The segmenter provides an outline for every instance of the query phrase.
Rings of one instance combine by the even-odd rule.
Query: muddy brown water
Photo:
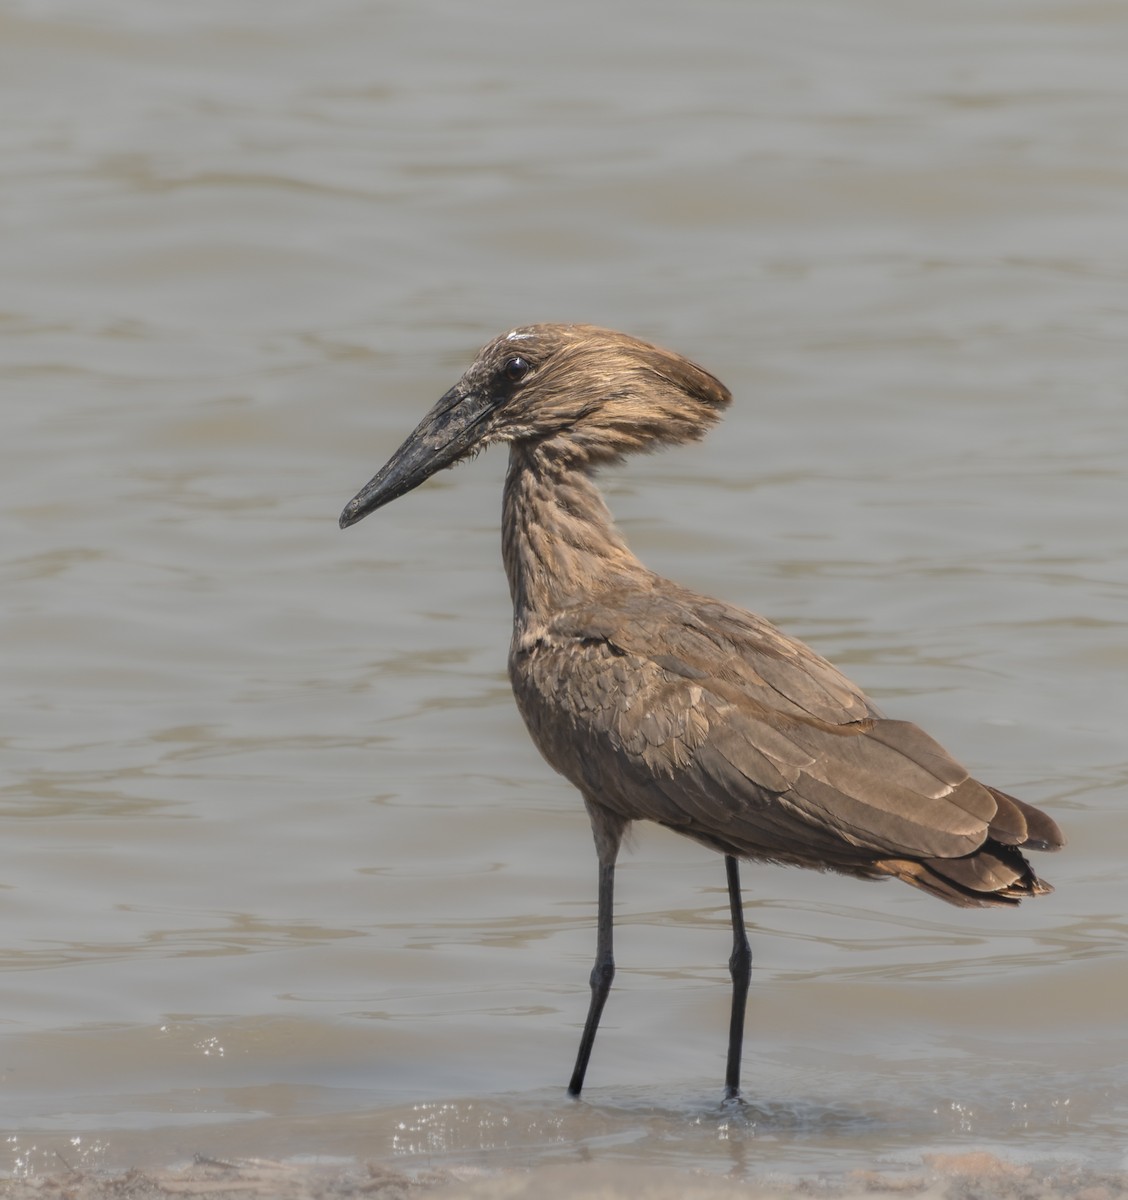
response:
[[[0,5],[2,470],[0,485],[2,1127],[8,1173],[174,1164],[196,1153],[379,1160],[406,1171],[453,1163],[495,1170],[587,1159],[749,1176],[919,1165],[924,1154],[985,1150],[1010,1162],[1126,1166],[1128,567],[1126,10],[1109,4],[657,3],[645,6],[326,2],[150,4],[137,0],[30,0]],[[1039,861],[1057,894],[1016,911],[961,912],[904,889],[771,868],[745,869],[755,963],[745,1062],[749,1110],[740,1120],[719,1111],[727,1000],[727,916],[720,859],[659,829],[640,828],[621,866],[617,978],[581,1105],[563,1095],[584,1012],[593,938],[595,861],[582,805],[527,744],[503,676],[509,617],[497,532],[503,454],[493,451],[342,534],[335,515],[487,338],[507,325],[545,318],[615,325],[693,355],[733,387],[735,408],[708,442],[607,473],[608,496],[637,552],[662,573],[766,613],[847,669],[893,714],[918,721],[987,779],[1051,810],[1072,839],[1066,853]]]

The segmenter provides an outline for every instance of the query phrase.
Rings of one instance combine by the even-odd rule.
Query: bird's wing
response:
[[[757,616],[680,591],[657,591],[597,598],[559,613],[551,627],[552,661],[536,686],[553,712],[566,711],[570,728],[551,750],[530,719],[530,727],[550,761],[590,793],[601,788],[626,816],[647,818],[757,854],[799,860],[816,855],[855,861],[869,853],[953,858],[976,851],[988,834],[1012,845],[1027,836],[1020,810],[1004,811],[993,793],[973,779],[941,746],[911,723],[884,719],[860,690],[820,656]],[[582,745],[584,780],[555,759]]]

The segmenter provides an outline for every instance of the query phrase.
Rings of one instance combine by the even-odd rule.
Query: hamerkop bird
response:
[[[614,971],[612,944],[614,868],[623,833],[632,820],[652,820],[724,854],[733,929],[731,1014],[725,1097],[737,1098],[751,954],[743,919],[738,859],[785,863],[869,878],[892,876],[959,906],[1012,905],[1052,889],[1037,877],[1019,849],[1054,850],[1064,843],[1055,821],[1037,809],[979,781],[914,724],[885,718],[860,690],[827,661],[759,616],[692,592],[651,572],[632,554],[591,479],[595,470],[630,453],[700,438],[730,402],[730,393],[716,378],[686,358],[620,333],[583,325],[539,324],[515,329],[491,341],[339,518],[342,529],[493,442],[510,444],[503,500],[503,558],[515,611],[508,669],[517,703],[534,742],[550,765],[580,789],[590,817],[599,861],[597,945],[589,1008],[569,1092],[578,1096]]]

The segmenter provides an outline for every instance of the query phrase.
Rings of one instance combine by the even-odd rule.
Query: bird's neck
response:
[[[554,453],[545,443],[512,443],[503,499],[503,556],[518,628],[539,624],[554,612],[578,602],[608,587],[648,573],[623,540],[598,489],[587,472]]]

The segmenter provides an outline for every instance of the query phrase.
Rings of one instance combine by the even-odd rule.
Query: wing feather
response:
[[[511,671],[521,710],[546,758],[579,787],[628,819],[652,819],[731,853],[867,871],[879,860],[960,858],[974,853],[991,836],[1004,845],[1021,844],[1028,836],[1030,807],[980,784],[935,741],[911,723],[886,719],[861,691],[826,660],[756,616],[659,581],[661,588],[599,596],[558,613],[537,645],[514,650]],[[951,876],[956,887],[998,882],[1016,867],[1005,855],[995,863],[961,869],[969,880]],[[1041,839],[1049,844],[1057,827],[1046,817]]]

